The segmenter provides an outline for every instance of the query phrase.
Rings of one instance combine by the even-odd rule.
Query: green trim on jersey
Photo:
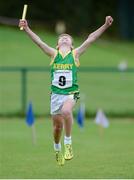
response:
[[[77,72],[78,68],[73,55],[73,53],[71,50],[64,58],[62,55],[58,50],[57,53],[57,54],[53,61],[53,63],[51,65],[51,90],[53,93],[60,94],[65,94],[65,95],[69,94],[73,94],[77,92],[79,92],[79,87],[77,81]],[[66,81],[66,80],[68,77],[71,78]],[[66,77],[64,77],[64,74],[67,74]],[[59,73],[60,73],[60,75],[56,75]]]

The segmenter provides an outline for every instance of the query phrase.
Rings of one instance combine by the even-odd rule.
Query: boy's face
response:
[[[58,46],[61,47],[62,45],[66,45],[70,47],[72,47],[72,40],[70,36],[65,35],[60,37],[59,36],[58,42]]]

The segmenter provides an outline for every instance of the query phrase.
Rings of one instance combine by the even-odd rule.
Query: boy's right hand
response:
[[[24,30],[25,29],[29,26],[28,25],[27,20],[24,20],[20,19],[19,24],[20,29],[22,26]]]

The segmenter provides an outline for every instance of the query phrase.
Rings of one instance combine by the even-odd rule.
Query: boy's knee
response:
[[[65,117],[71,116],[72,112],[68,109],[63,109],[62,111],[62,115]]]
[[[59,124],[58,124],[54,126],[54,131],[57,132],[61,132],[62,130],[62,128],[63,126]]]

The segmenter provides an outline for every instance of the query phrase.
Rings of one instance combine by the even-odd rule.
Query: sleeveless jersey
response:
[[[58,50],[56,56],[51,64],[51,89],[52,93],[59,94],[65,94],[65,95],[69,94],[73,94],[77,92],[79,92],[79,88],[77,82],[77,74],[78,66],[75,61],[73,54],[73,51],[70,51],[64,58],[62,55]]]

